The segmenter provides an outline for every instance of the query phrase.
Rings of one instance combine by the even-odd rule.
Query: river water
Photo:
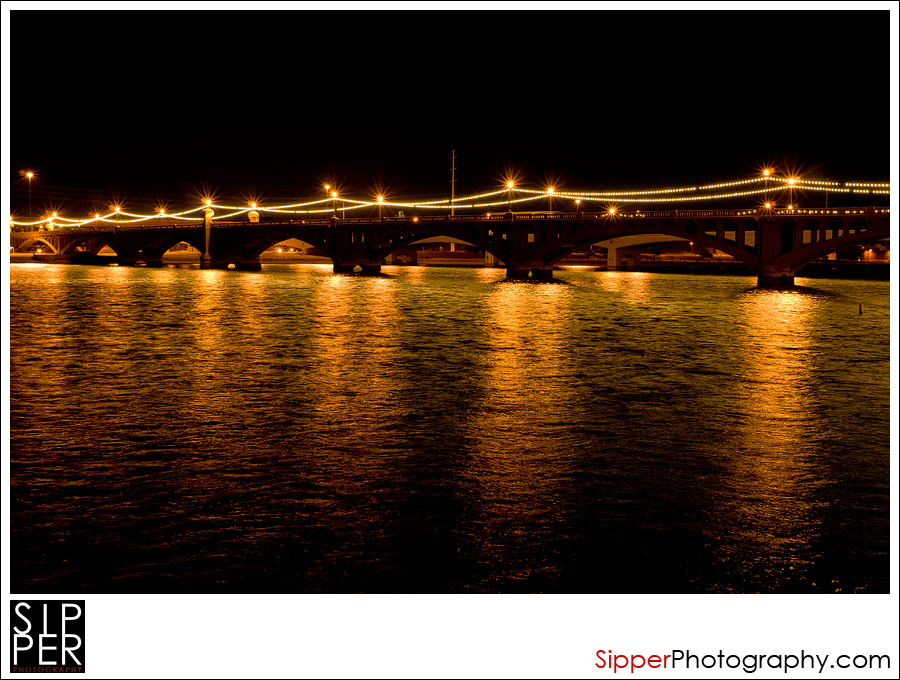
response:
[[[753,278],[569,270],[555,273],[560,284],[504,283],[502,269],[385,268],[382,277],[334,276],[327,265],[264,265],[262,272],[13,264],[10,277],[11,530],[12,592],[195,592],[546,592],[613,593],[768,592],[889,592],[889,283],[799,279],[796,292],[756,291]]]

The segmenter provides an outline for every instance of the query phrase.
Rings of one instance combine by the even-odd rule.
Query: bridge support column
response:
[[[619,249],[610,245],[607,249],[607,271],[616,271],[620,270],[621,264]]]
[[[214,214],[213,210],[207,207],[204,211],[204,249],[201,258],[201,269],[208,269],[213,267],[213,261],[211,257],[209,248],[210,244],[210,235],[212,223],[212,218]]]
[[[758,272],[758,277],[757,286],[761,288],[788,288],[794,286],[794,273],[789,270],[777,270],[773,267],[761,267]]]
[[[508,267],[506,274],[507,279],[520,280],[548,281],[553,279],[552,266],[539,266],[530,268],[514,267]]]
[[[31,257],[34,261],[57,264],[72,264],[73,262],[72,254],[42,253],[36,253]]]

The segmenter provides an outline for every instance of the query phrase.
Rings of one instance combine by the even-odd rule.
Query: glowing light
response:
[[[251,208],[256,208],[257,206],[258,205],[254,202],[251,202],[250,205]]]
[[[728,199],[769,193],[770,186],[762,187],[763,182],[811,191],[825,191],[833,193],[890,194],[890,182],[843,182],[775,176],[773,169],[765,168],[752,178],[698,186],[620,191],[558,191],[554,186],[535,189],[517,187],[515,179],[508,176],[503,189],[456,198],[452,202],[447,198],[410,202],[399,200],[388,202],[383,195],[369,200],[341,198],[343,210],[350,211],[376,205],[411,209],[432,208],[441,211],[452,208],[486,208],[539,201],[549,196],[573,200],[579,211],[581,202],[602,204],[617,203],[648,203],[673,204]],[[97,221],[120,224],[139,223],[163,216],[190,221],[202,221],[202,217],[187,216],[212,206],[234,212],[211,217],[217,221],[243,214],[253,209],[269,213],[310,214],[331,212],[332,207],[320,206],[339,197],[335,186],[328,184],[329,197],[316,200],[262,208],[255,204],[249,208],[232,205],[217,205],[213,196],[208,194],[200,196],[203,206],[169,214],[166,209],[155,208],[151,215],[124,212],[120,205],[111,205],[109,214],[92,213],[92,217],[73,219],[56,216],[25,222],[11,220],[12,225],[35,226],[47,224],[55,219],[64,223],[67,228]],[[21,176],[37,176],[35,172],[22,170]],[[799,211],[798,207],[791,202],[786,210]],[[482,200],[500,197],[503,192],[509,194],[501,200]],[[767,201],[765,209],[775,209],[775,204]],[[513,190],[519,196],[513,200]],[[729,191],[716,191],[733,188]]]
[[[26,171],[26,176],[29,180],[33,178],[34,174],[33,172],[29,171],[27,173]]]
[[[613,207],[608,209],[610,210],[608,211],[610,215],[615,215],[616,211],[616,208]]]
[[[53,218],[57,217],[57,213],[55,212],[53,212],[52,215]]]
[[[324,187],[325,191],[327,192],[331,189],[331,185],[329,184],[325,184]]]

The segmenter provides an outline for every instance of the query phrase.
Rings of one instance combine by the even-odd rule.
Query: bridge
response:
[[[137,225],[88,224],[50,229],[14,226],[10,244],[17,253],[41,242],[52,252],[43,261],[73,263],[98,262],[97,253],[106,245],[114,251],[119,265],[161,266],[164,252],[183,241],[201,251],[201,267],[261,270],[260,255],[271,246],[288,239],[297,239],[313,246],[332,259],[335,272],[379,273],[385,257],[422,239],[438,236],[455,238],[495,257],[505,265],[508,279],[551,279],[553,266],[576,249],[617,238],[649,234],[683,238],[699,247],[716,248],[755,270],[760,286],[791,286],[797,269],[830,253],[889,236],[889,208],[859,207],[769,212],[755,210],[631,211],[483,214],[369,218],[359,217],[254,221],[214,221],[213,210],[206,210],[202,221],[161,220]]]

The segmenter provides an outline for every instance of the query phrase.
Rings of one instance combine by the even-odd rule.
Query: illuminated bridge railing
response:
[[[432,223],[465,222],[551,220],[588,220],[607,221],[611,219],[683,219],[737,217],[746,218],[763,217],[808,216],[812,217],[887,214],[890,208],[870,207],[780,210],[770,212],[753,209],[669,210],[663,211],[618,211],[613,214],[608,212],[549,213],[545,212],[490,213],[475,215],[419,215],[381,218],[369,217],[296,219],[263,221],[259,222],[213,220],[211,228],[261,227],[293,224],[326,226],[335,224],[356,225],[379,223]],[[63,225],[43,226],[36,230],[26,226],[15,225],[10,230],[16,233],[50,232],[59,233],[106,233],[120,231],[131,231],[168,229],[203,228],[202,222],[169,222],[161,220],[137,224],[113,224],[68,226]]]

